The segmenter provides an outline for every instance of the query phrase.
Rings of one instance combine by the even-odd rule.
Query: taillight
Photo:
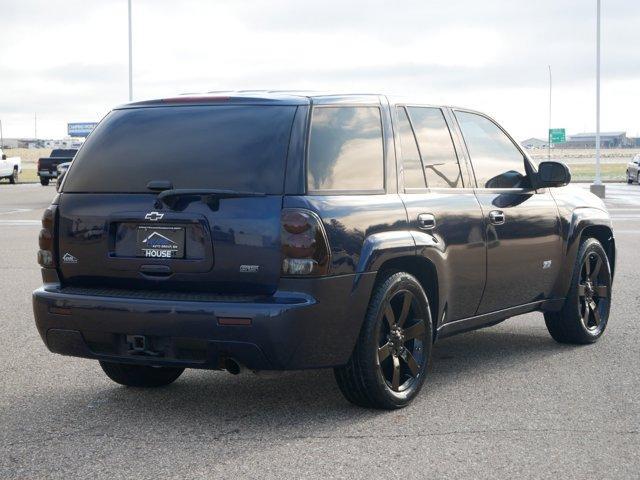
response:
[[[330,252],[326,235],[320,219],[310,210],[287,208],[282,210],[281,217],[281,240],[283,259],[281,273],[286,276],[315,275],[327,275],[329,268]]]
[[[42,218],[42,228],[39,235],[39,240],[38,263],[43,267],[56,267],[56,261],[54,251],[54,238],[55,216],[57,207],[54,205],[50,205],[44,212]]]

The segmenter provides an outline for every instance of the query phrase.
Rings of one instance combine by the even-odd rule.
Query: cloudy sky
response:
[[[231,0],[133,0],[134,46],[134,100],[185,93],[227,89],[313,89],[417,95],[430,101],[472,107],[493,115],[518,138],[545,136],[548,120],[548,63],[554,72],[553,127],[566,127],[569,133],[595,130],[595,0],[419,0],[415,1],[285,0],[253,1]],[[35,112],[39,138],[59,138],[66,134],[66,122],[98,120],[114,106],[128,101],[127,0],[0,0],[0,113],[5,137],[33,136]],[[631,135],[640,134],[640,0],[603,0],[603,39],[602,130],[625,130]]]

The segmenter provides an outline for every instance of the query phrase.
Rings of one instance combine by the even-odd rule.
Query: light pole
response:
[[[552,74],[551,67],[552,66],[548,65],[549,77],[549,117],[548,140],[548,159],[550,162],[551,156],[551,140],[552,110]]]
[[[600,48],[601,26],[601,0],[597,0],[597,30],[596,53],[596,140],[595,144],[596,152],[595,177],[594,183],[590,187],[591,192],[601,198],[605,198],[605,186],[602,182],[600,168],[600,66],[601,58]]]
[[[129,64],[129,101],[131,102],[133,99],[133,93],[132,70],[132,15],[131,0],[128,0],[128,42]]]

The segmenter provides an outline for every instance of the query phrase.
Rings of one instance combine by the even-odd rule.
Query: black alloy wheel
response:
[[[596,342],[603,334],[608,324],[612,290],[612,276],[608,256],[604,249],[598,240],[594,238],[586,238],[580,245],[568,294],[561,310],[545,312],[545,322],[551,336],[560,343],[587,344]]]
[[[396,392],[403,392],[412,386],[424,372],[426,361],[424,350],[425,334],[426,330],[424,314],[419,303],[413,294],[408,290],[400,290],[385,302],[383,313],[385,321],[380,323],[378,357],[378,367],[388,387]]]
[[[594,251],[588,253],[584,259],[580,273],[580,278],[578,286],[578,296],[580,316],[584,327],[590,331],[597,331],[609,309],[610,296],[610,282],[609,277],[603,267],[606,260],[602,258],[598,252]]]
[[[424,382],[432,348],[433,339],[432,320],[428,298],[420,282],[411,274],[404,272],[381,272],[380,279],[374,288],[366,315],[355,347],[347,364],[334,369],[335,378],[341,391],[350,402],[363,407],[386,409],[397,409],[408,405],[419,392]]]

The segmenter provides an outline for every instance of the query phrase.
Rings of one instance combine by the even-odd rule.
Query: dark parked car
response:
[[[37,162],[37,173],[39,177],[41,185],[46,186],[48,185],[51,179],[56,179],[58,175],[58,171],[57,169],[58,165],[72,161],[78,149],[53,149],[49,157],[40,158]]]
[[[397,408],[405,405],[421,390],[435,339],[491,325],[527,312],[542,311],[551,336],[560,343],[592,344],[603,334],[608,321],[616,250],[609,216],[601,200],[582,190],[568,187],[570,172],[562,163],[543,162],[536,168],[509,135],[487,115],[465,109],[424,105],[376,95],[305,95],[253,92],[180,97],[132,104],[113,110],[90,135],[66,176],[61,192],[43,215],[39,255],[44,285],[33,293],[35,319],[42,338],[52,352],[99,360],[108,377],[121,384],[140,387],[167,385],[177,379],[185,368],[273,370],[333,367],[338,384],[348,401],[367,407]]]

